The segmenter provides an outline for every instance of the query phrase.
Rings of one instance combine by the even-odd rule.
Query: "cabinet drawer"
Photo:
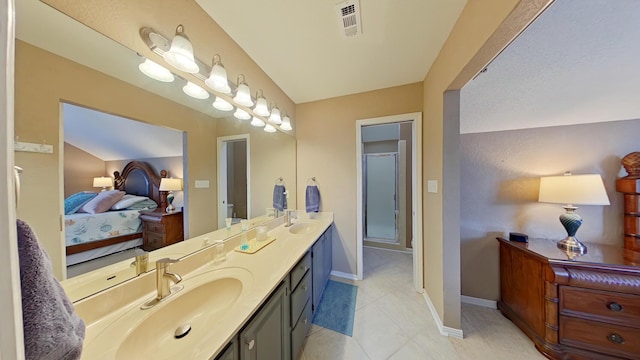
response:
[[[311,257],[308,251],[306,254],[290,272],[291,280],[291,289],[295,289],[300,281],[311,267]]]
[[[311,303],[312,302],[308,301],[299,320],[291,332],[291,353],[293,359],[297,359],[299,353],[301,349],[305,339],[306,335],[311,327],[312,319]]]
[[[586,349],[613,355],[637,359],[640,355],[640,329],[638,329],[569,317],[560,316],[560,343]]]
[[[151,233],[147,233],[145,234],[144,235],[144,240],[145,250],[151,250],[159,248],[165,246],[164,241],[164,236],[161,234]]]
[[[640,328],[640,295],[616,293],[572,287],[560,286],[560,314],[578,317]]]
[[[145,231],[163,234],[165,232],[165,228],[163,224],[162,223],[154,222],[145,222]]]
[[[308,273],[304,276],[299,285],[291,295],[291,325],[293,326],[298,320],[307,302],[311,295],[311,276],[310,272],[306,272]]]

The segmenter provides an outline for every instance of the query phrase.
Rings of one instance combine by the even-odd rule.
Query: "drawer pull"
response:
[[[607,305],[607,306],[611,311],[618,312],[622,311],[623,309],[622,305],[619,305],[621,304],[614,302],[612,302]]]
[[[624,343],[624,339],[621,335],[613,333],[607,336],[607,338],[610,342],[618,344],[622,344]]]
[[[307,286],[303,286],[301,287],[302,291],[305,291],[306,293],[307,289]]]
[[[247,346],[248,344],[248,349],[251,350],[252,350],[255,344],[255,340],[253,339],[251,340],[246,342]]]

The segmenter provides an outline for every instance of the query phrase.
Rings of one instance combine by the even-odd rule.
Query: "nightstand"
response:
[[[143,224],[143,250],[150,251],[184,240],[183,221],[183,213],[179,211],[169,213],[163,212],[163,208],[152,211],[144,210],[140,212],[140,218]]]

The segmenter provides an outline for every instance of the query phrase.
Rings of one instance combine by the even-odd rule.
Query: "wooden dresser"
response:
[[[571,262],[567,255],[556,247],[556,241],[531,239],[529,243],[512,242],[498,237],[500,247],[500,263],[501,297],[498,306],[502,313],[516,324],[534,342],[537,349],[550,359],[640,359],[640,267],[625,260],[625,249],[614,246],[587,244],[588,253]]]
[[[179,211],[168,213],[157,209],[154,211],[141,211],[140,215],[143,225],[143,250],[150,251],[184,240],[183,221],[183,213]]]

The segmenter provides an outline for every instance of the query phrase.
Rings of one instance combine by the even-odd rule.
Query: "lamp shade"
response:
[[[276,106],[274,106],[271,112],[271,116],[269,117],[268,121],[274,124],[278,125],[282,124],[282,121],[280,111],[278,107]]]
[[[95,177],[93,180],[93,187],[98,187],[102,188],[109,187],[113,186],[113,179],[110,177]]]
[[[263,127],[265,126],[265,122],[262,120],[254,116],[252,119],[253,120],[249,123],[253,126],[258,127]]]
[[[234,109],[233,105],[228,102],[220,97],[216,97],[216,98],[212,106],[217,109],[221,111],[230,111]]]
[[[587,175],[571,175],[557,176],[541,177],[540,181],[539,198],[539,202],[553,203],[575,205],[609,205],[610,203],[600,174],[589,174]]]
[[[170,82],[174,81],[174,76],[169,70],[162,66],[146,58],[145,61],[139,65],[139,69],[142,73],[151,78],[158,81],[165,82]]]
[[[231,94],[231,88],[229,87],[226,69],[225,69],[220,60],[219,54],[214,55],[212,69],[211,69],[209,77],[205,80],[205,84],[212,89],[219,92],[226,94]]]
[[[287,131],[293,130],[291,125],[289,116],[285,115],[282,119],[282,124],[280,125],[280,129]]]
[[[183,88],[183,92],[189,96],[198,99],[205,99],[209,98],[210,94],[205,90],[201,87],[195,84],[190,81],[188,81],[186,85]]]
[[[199,73],[199,67],[195,61],[194,57],[193,48],[188,38],[185,34],[183,25],[178,25],[175,35],[171,43],[170,49],[163,54],[164,59],[171,65],[182,71],[190,73]]]
[[[234,117],[235,117],[240,120],[247,120],[251,119],[251,115],[247,112],[239,108],[238,107],[234,113]]]
[[[160,191],[179,191],[183,189],[182,186],[182,179],[176,178],[162,178],[161,181],[159,188]]]

